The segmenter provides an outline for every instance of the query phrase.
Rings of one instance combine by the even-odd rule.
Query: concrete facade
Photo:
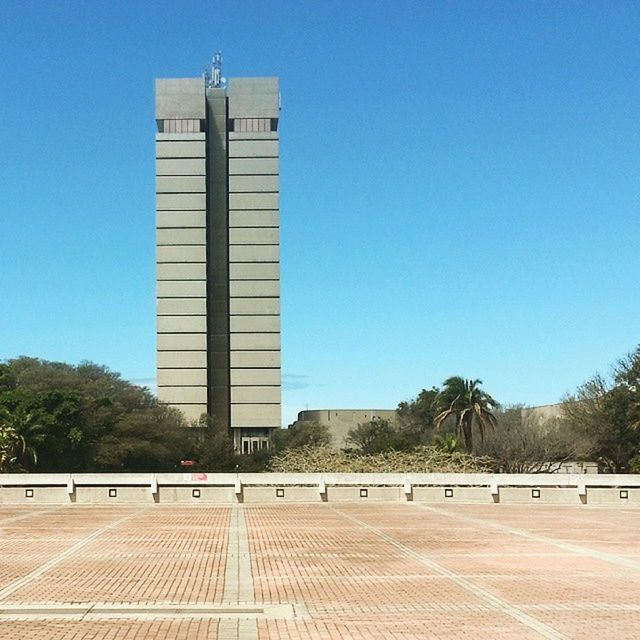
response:
[[[231,430],[237,448],[245,453],[266,445],[270,431],[281,426],[279,242],[279,94],[277,78],[230,78],[227,88],[208,86],[204,78],[156,80],[156,209],[157,283],[157,375],[159,399],[181,409],[189,420],[197,420],[204,412],[217,417]]]
[[[346,439],[349,432],[360,424],[378,419],[382,419],[395,423],[397,416],[395,409],[325,409],[321,410],[305,410],[298,413],[297,421],[315,421],[327,427],[332,437],[331,447],[339,451],[347,446]]]

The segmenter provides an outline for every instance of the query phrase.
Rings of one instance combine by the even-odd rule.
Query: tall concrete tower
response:
[[[231,430],[237,450],[247,453],[266,445],[270,431],[281,426],[280,318],[279,281],[279,215],[278,144],[279,95],[277,78],[232,78],[224,88],[218,71],[212,78],[156,79],[157,379],[159,399],[182,410],[189,419],[196,419],[205,412],[216,416]]]

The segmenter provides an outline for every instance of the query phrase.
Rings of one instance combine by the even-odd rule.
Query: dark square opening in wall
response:
[[[196,488],[192,489],[192,497],[195,498],[200,498],[201,496],[201,490]]]
[[[452,498],[454,494],[453,489],[454,488],[445,488],[444,490],[444,494],[446,498]]]
[[[368,496],[368,488],[360,488],[359,495],[363,498],[367,498]]]
[[[620,499],[628,499],[628,490],[624,489],[623,489],[619,491],[619,495]]]
[[[536,488],[532,489],[531,494],[532,498],[538,499],[542,496],[541,495],[540,489],[534,489]]]
[[[34,490],[29,488],[27,489],[25,489],[25,497],[28,498],[33,498],[34,496]]]
[[[117,496],[117,489],[115,488],[111,488],[108,490],[108,494],[109,498],[116,498]]]
[[[285,494],[285,492],[284,488],[276,488],[276,497],[280,498],[284,498]]]

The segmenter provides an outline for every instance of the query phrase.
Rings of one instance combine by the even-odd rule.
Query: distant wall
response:
[[[283,473],[237,474],[182,473],[172,474],[0,474],[0,504],[55,504],[76,503],[87,504],[158,503],[219,503],[326,502],[409,501],[439,503],[452,502],[471,503],[584,504],[630,506],[640,507],[640,475],[552,474],[347,474],[287,474]]]
[[[327,426],[333,438],[332,447],[337,450],[344,448],[346,445],[346,438],[349,431],[355,428],[362,423],[368,422],[374,419],[384,419],[394,423],[397,415],[395,410],[385,409],[324,409],[322,410],[307,410],[299,412],[298,417],[298,421],[316,421],[323,425]]]
[[[533,407],[523,407],[522,412],[523,418],[532,418],[540,420],[542,422],[561,417],[562,411],[563,403],[557,403],[553,404],[550,404]]]

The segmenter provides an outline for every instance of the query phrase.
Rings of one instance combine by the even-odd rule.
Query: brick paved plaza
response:
[[[282,639],[468,639],[601,638],[637,640],[640,636],[640,509],[533,505],[434,505],[413,503],[341,504],[198,505],[24,506],[0,505],[0,639],[5,640],[166,640]]]

